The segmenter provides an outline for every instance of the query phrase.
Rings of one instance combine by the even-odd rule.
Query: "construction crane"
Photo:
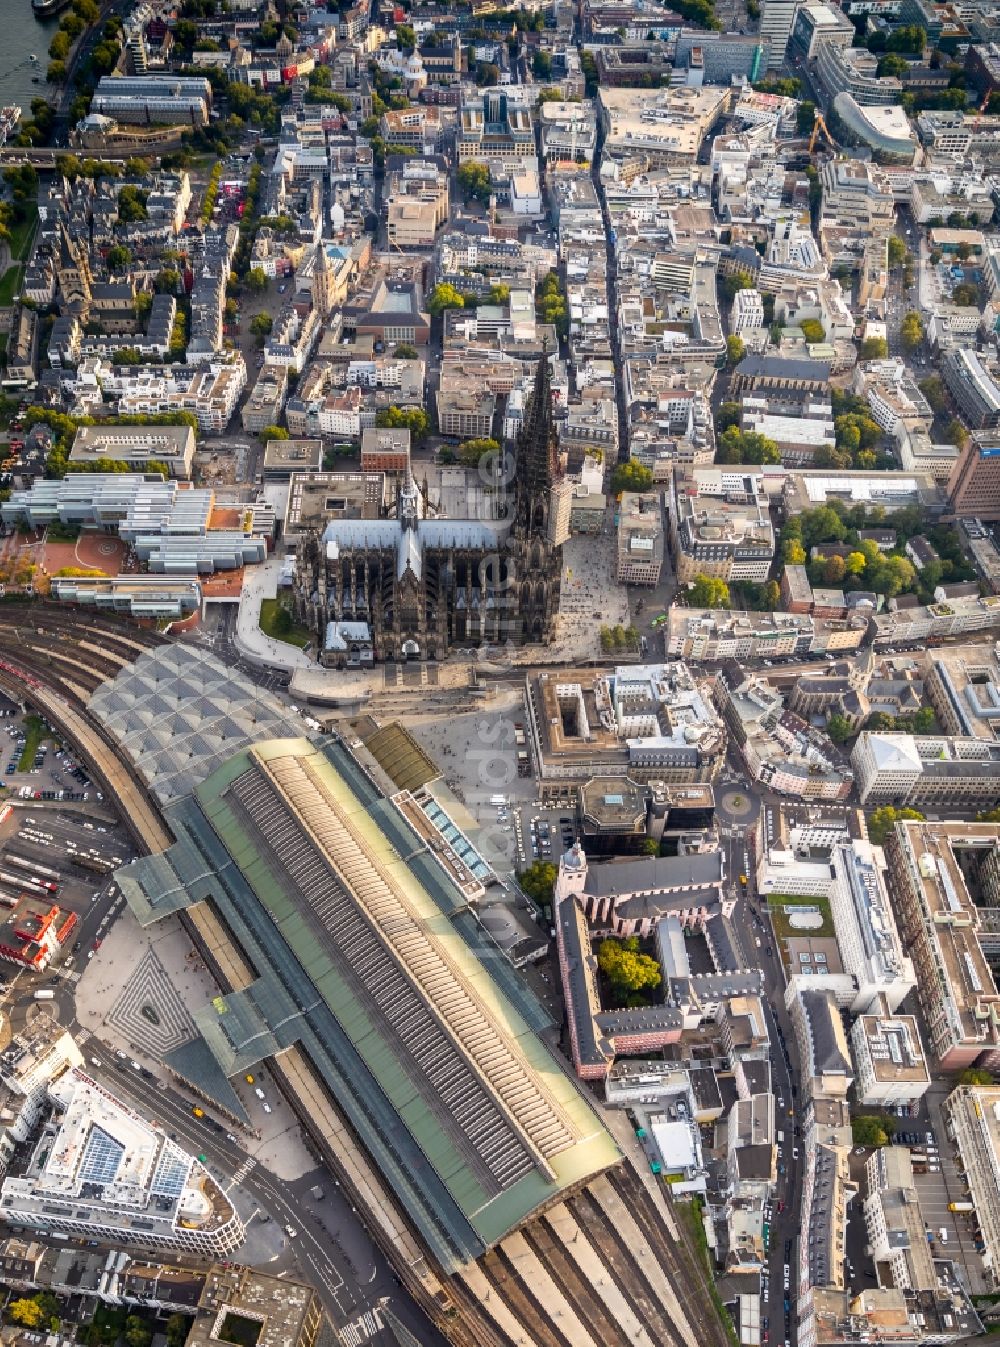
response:
[[[822,132],[832,153],[836,153],[836,145],[821,113],[817,107],[814,114],[814,124],[808,147],[810,157],[814,156],[818,135]]]

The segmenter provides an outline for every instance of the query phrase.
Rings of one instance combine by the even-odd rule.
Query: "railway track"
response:
[[[79,614],[40,606],[29,609],[0,605],[0,685],[15,698],[30,703],[72,744],[106,794],[118,802],[126,824],[143,850],[156,853],[170,845],[172,838],[140,779],[122,759],[118,748],[85,709],[90,695],[102,682],[120,672],[140,654],[165,643],[158,633],[123,626],[103,618],[81,621]]]

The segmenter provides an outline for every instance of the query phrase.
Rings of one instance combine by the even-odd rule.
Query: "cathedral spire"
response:
[[[535,381],[518,441],[517,474],[522,500],[522,518],[534,521],[540,507],[547,514],[549,493],[557,474],[557,443],[552,414],[551,372],[547,350],[543,350],[536,370]]]

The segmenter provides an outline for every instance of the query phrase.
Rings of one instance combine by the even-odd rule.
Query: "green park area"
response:
[[[266,598],[262,600],[259,620],[262,631],[271,638],[303,649],[311,641],[311,633],[305,628],[296,623],[286,604],[276,598]]]
[[[23,263],[28,254],[38,219],[37,209],[33,204],[25,208],[24,218],[11,224],[10,229],[9,245],[12,263],[0,278],[0,306],[9,306],[19,291],[23,270]]]

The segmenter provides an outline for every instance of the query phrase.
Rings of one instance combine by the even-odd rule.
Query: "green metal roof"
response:
[[[575,1082],[536,1036],[546,1016],[493,946],[487,947],[461,893],[343,745],[273,740],[232,757],[170,814],[182,868],[193,879],[195,853],[203,859],[190,899],[211,897],[261,977],[251,987],[213,1003],[195,1015],[206,1041],[229,1074],[295,1040],[300,1043],[445,1266],[454,1265],[496,1242],[543,1204],[620,1159],[615,1144]],[[162,865],[148,868],[139,861],[123,888],[142,921],[175,909],[176,891]]]

